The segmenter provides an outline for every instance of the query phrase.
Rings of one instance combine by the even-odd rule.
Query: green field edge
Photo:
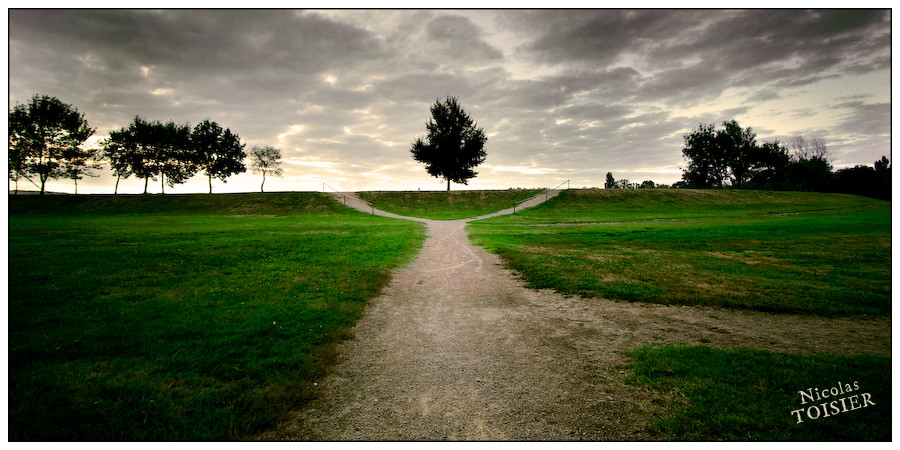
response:
[[[890,316],[890,202],[852,195],[740,190],[639,190],[630,192],[611,190],[566,190],[553,199],[517,214],[473,221],[466,228],[470,241],[488,252],[499,255],[505,266],[532,289],[550,289],[560,294],[621,301],[676,305],[717,307],[789,314],[813,314],[825,316]],[[808,301],[778,303],[776,290],[759,295],[771,295],[775,300],[743,302],[719,298],[704,299],[660,297],[665,289],[648,282],[656,273],[668,278],[675,275],[679,265],[720,265],[738,271],[766,267],[778,250],[766,250],[753,242],[767,242],[770,233],[774,244],[785,245],[785,235],[793,230],[804,233],[806,227],[824,229],[820,236],[813,231],[797,239],[798,247],[805,253],[826,253],[831,248],[845,251],[837,261],[873,263],[872,257],[883,258],[872,281],[854,278],[853,268],[824,267],[855,283],[844,286],[839,282],[834,288],[847,290],[831,294],[837,299],[859,297],[859,306],[845,302],[843,306],[830,297],[828,304],[816,305]],[[646,265],[644,272],[629,275],[643,282],[630,289],[616,272],[607,272],[610,282],[584,282],[598,278],[596,271],[604,270],[603,260],[650,260],[656,254],[683,255],[693,259],[673,265],[676,270],[670,270],[664,265]],[[790,270],[714,275],[719,279],[754,277],[758,284],[768,276],[803,279],[811,293],[821,288],[803,277],[804,272],[812,272],[816,267],[789,266]],[[681,242],[664,237],[665,233],[680,232],[675,227],[683,223],[687,233]],[[839,247],[845,235],[861,244],[860,249]],[[606,245],[607,235],[614,240],[614,245],[597,253],[592,247]],[[866,250],[872,254],[861,259],[854,256]],[[862,266],[859,273],[869,273],[873,266]],[[697,249],[707,239],[711,246]],[[712,234],[695,234],[708,228]],[[675,248],[668,248],[666,242],[676,242]],[[577,200],[586,196],[594,203]],[[768,230],[767,220],[777,225]],[[644,236],[662,240],[648,242]],[[744,246],[732,246],[732,240]],[[811,298],[817,294],[801,294]]]
[[[23,245],[34,250],[62,238],[58,247],[84,248],[84,240],[131,249],[131,241],[157,255],[143,261],[157,271],[172,272],[175,268],[167,255],[177,250],[155,236],[173,235],[180,246],[211,239],[216,247],[228,251],[231,241],[217,243],[228,230],[235,230],[242,242],[248,240],[277,248],[282,237],[305,240],[308,236],[336,237],[379,249],[379,244],[353,237],[355,230],[400,236],[398,229],[408,230],[406,250],[392,254],[390,268],[374,270],[356,269],[365,253],[350,259],[356,263],[337,267],[364,284],[350,302],[328,303],[327,297],[311,297],[312,308],[303,313],[324,327],[310,335],[313,346],[302,344],[303,357],[279,356],[254,371],[262,375],[248,379],[239,371],[228,369],[222,379],[223,364],[239,355],[205,358],[209,368],[190,373],[167,372],[161,365],[175,364],[155,356],[146,361],[131,355],[125,340],[89,337],[90,330],[63,327],[38,339],[27,337],[30,323],[83,323],[76,328],[97,327],[67,314],[57,317],[43,305],[37,309],[19,304],[11,307],[10,336],[10,439],[19,441],[68,440],[212,441],[249,439],[288,417],[289,413],[316,397],[316,384],[337,364],[337,345],[350,338],[366,304],[381,293],[396,269],[408,266],[420,252],[426,236],[424,224],[398,219],[376,217],[339,204],[332,196],[314,192],[281,193],[129,195],[9,196],[11,259],[17,258]],[[271,315],[271,331],[290,325],[291,320],[279,320],[277,297],[247,314],[254,322]],[[93,310],[131,308],[130,303],[109,303],[108,295],[123,295],[115,284],[107,288],[87,287],[85,292],[104,291]],[[198,274],[217,292],[226,295],[222,268],[213,268],[209,275]],[[321,275],[287,274],[289,284],[320,285]],[[157,330],[133,329],[129,332],[150,337],[149,350],[167,338]],[[106,349],[93,359],[87,346],[100,344],[101,349],[112,345],[123,350],[120,356],[106,355]],[[152,287],[143,303],[171,304]],[[40,276],[45,284],[57,277],[52,271],[27,270]],[[53,258],[53,267],[66,267],[65,249],[54,248],[63,256]],[[169,285],[165,274],[146,273],[138,278],[152,278]],[[209,338],[220,339],[218,330],[206,325]],[[272,332],[261,328],[250,332],[265,337]],[[184,337],[173,340],[184,354]],[[290,338],[292,331],[277,331],[288,342]],[[348,288],[342,280],[330,292]],[[132,277],[124,281],[130,285],[144,283]],[[85,293],[67,297],[82,302]],[[248,234],[239,230],[244,224],[253,230]],[[173,330],[197,327],[178,324]],[[206,320],[202,312],[190,320]],[[66,227],[72,227],[72,238],[66,237]],[[16,293],[27,296],[24,284]],[[226,301],[228,308],[237,310],[234,302]],[[31,232],[35,238],[20,241]],[[38,381],[36,385],[17,373]],[[211,259],[208,266],[222,266]],[[225,333],[223,342],[234,340]],[[43,388],[31,391],[29,384]],[[257,346],[262,342],[241,344]]]
[[[892,411],[891,357],[875,355],[838,355],[826,353],[797,354],[745,348],[717,348],[712,346],[655,343],[642,346],[623,352],[628,361],[618,367],[624,377],[624,382],[643,393],[645,410],[652,419],[644,426],[654,441],[751,441],[790,442],[837,441],[890,441],[892,437]]]

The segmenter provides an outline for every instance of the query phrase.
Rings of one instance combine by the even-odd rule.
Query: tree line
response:
[[[115,195],[120,180],[133,175],[144,180],[144,195],[150,181],[160,181],[163,194],[167,185],[171,187],[183,183],[201,171],[208,179],[211,194],[214,178],[224,182],[232,175],[247,172],[245,160],[248,156],[238,135],[214,122],[207,119],[193,127],[173,122],[148,121],[137,115],[127,127],[110,131],[109,136],[100,143],[100,147],[85,147],[85,143],[95,131],[75,108],[53,97],[37,94],[26,104],[18,104],[9,112],[9,179],[15,182],[17,194],[19,180],[25,179],[38,187],[44,195],[46,182],[51,179],[70,179],[74,181],[77,195],[77,182],[85,176],[96,176],[93,172],[107,162],[116,178]],[[282,175],[280,149],[267,146],[250,148],[250,171],[263,174],[262,192],[266,175]]]
[[[825,141],[818,138],[807,139],[802,136],[791,137],[786,144],[775,140],[759,143],[751,127],[743,128],[734,120],[723,123],[720,129],[711,124],[701,124],[691,132],[684,135],[684,146],[682,153],[688,164],[683,170],[682,180],[671,187],[698,188],[724,188],[811,191],[849,193],[890,200],[890,161],[884,156],[870,167],[860,165],[833,171]]]
[[[665,184],[658,184],[650,180],[646,180],[640,183],[631,182],[630,180],[624,179],[616,180],[611,172],[607,172],[606,176],[606,180],[604,184],[604,189],[647,189],[670,188],[670,186]]]

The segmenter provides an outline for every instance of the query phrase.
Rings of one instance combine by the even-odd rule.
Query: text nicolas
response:
[[[798,409],[790,412],[797,418],[797,423],[802,423],[804,414],[809,419],[815,420],[821,417],[829,417],[840,413],[876,405],[871,400],[871,394],[865,393],[849,395],[859,390],[858,380],[851,385],[839,383],[829,389],[809,388],[805,390],[798,391],[803,406],[809,402],[814,403],[808,407]]]

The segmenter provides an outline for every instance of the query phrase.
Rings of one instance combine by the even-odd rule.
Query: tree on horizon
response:
[[[450,191],[450,181],[467,185],[468,180],[478,174],[472,169],[483,163],[486,157],[484,146],[487,139],[483,128],[478,128],[476,124],[460,105],[456,97],[448,96],[443,102],[438,99],[430,109],[432,117],[426,123],[428,134],[425,139],[417,138],[410,150],[415,160],[424,163],[427,172],[433,177],[446,179],[447,183],[447,191]]]
[[[261,173],[263,177],[261,187],[261,192],[264,192],[264,185],[267,173],[276,176],[281,176],[283,172],[281,165],[281,150],[271,146],[260,147],[255,146],[251,148],[249,156],[251,161],[250,168],[253,173]]]
[[[247,155],[244,151],[244,144],[240,144],[240,138],[229,129],[224,129],[217,123],[207,119],[195,126],[191,135],[191,145],[196,153],[197,162],[208,178],[209,184],[209,193],[212,194],[212,181],[214,177],[225,183],[227,178],[231,175],[246,172],[246,167],[243,162]]]
[[[9,178],[16,182],[16,193],[19,179],[36,175],[39,179],[40,195],[45,194],[45,185],[48,179],[71,178],[86,174],[88,165],[94,165],[87,159],[93,154],[80,148],[96,130],[89,127],[83,113],[54,97],[35,94],[28,104],[17,104],[9,113]]]

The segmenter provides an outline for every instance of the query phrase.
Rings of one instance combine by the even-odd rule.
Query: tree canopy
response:
[[[722,124],[723,128],[717,130],[713,124],[701,124],[690,133],[684,135],[683,155],[688,161],[688,165],[683,172],[683,180],[687,186],[705,188],[715,187],[756,188],[784,188],[790,170],[791,158],[786,147],[776,141],[757,144],[756,133],[749,127],[743,128],[734,120]],[[804,161],[803,157],[798,157],[795,161]]]
[[[218,124],[207,119],[195,126],[191,136],[191,145],[196,154],[198,164],[207,176],[209,180],[209,193],[212,193],[212,179],[216,178],[224,182],[230,175],[246,172],[246,167],[243,161],[247,155],[243,150],[245,145],[240,143],[239,137],[228,129],[224,129]]]
[[[857,166],[843,169],[833,172],[826,143],[822,138],[805,139],[802,135],[789,138],[786,146],[776,140],[761,143],[756,143],[756,135],[751,128],[743,128],[733,120],[722,124],[723,128],[717,130],[713,125],[701,124],[693,131],[684,135],[683,155],[689,163],[683,170],[682,181],[675,184],[679,187],[710,188],[721,187],[852,193],[889,200],[891,196],[890,187],[890,162],[885,156],[870,166]]]
[[[477,175],[473,168],[483,163],[486,157],[484,146],[487,140],[483,128],[478,128],[476,124],[460,105],[457,98],[449,96],[443,101],[437,100],[430,108],[432,118],[426,122],[427,135],[425,139],[417,138],[410,150],[415,160],[424,163],[429,175],[447,180],[447,190],[450,191],[450,181],[467,185],[469,179]]]
[[[73,107],[53,97],[45,95],[34,95],[28,104],[18,104],[9,112],[9,178],[17,183],[20,178],[38,177],[40,182],[40,193],[44,195],[46,182],[50,179],[69,178],[77,181],[82,175],[89,174],[89,169],[94,166],[92,158],[97,157],[92,151],[81,148],[95,130],[89,126],[83,115]]]
[[[607,172],[606,176],[606,180],[604,186],[605,189],[614,189],[616,186],[616,181],[611,172]]]
[[[9,111],[9,126],[8,177],[15,182],[18,193],[18,181],[24,178],[39,187],[43,195],[47,179],[67,178],[74,181],[76,195],[79,180],[86,176],[95,176],[93,170],[100,169],[103,160],[107,160],[116,178],[115,194],[120,180],[134,175],[144,179],[144,194],[150,179],[160,179],[163,194],[166,186],[173,187],[188,180],[202,169],[209,180],[210,192],[212,194],[212,179],[217,178],[224,182],[230,175],[246,172],[244,161],[246,157],[238,135],[207,119],[192,129],[190,125],[156,121],[150,122],[137,115],[127,127],[109,131],[108,137],[102,142],[102,149],[83,145],[95,131],[75,108],[53,97],[35,94],[28,104],[18,104]],[[30,179],[34,175],[40,179],[40,186]]]
[[[149,122],[137,115],[128,127],[110,131],[108,139],[104,142],[104,154],[117,178],[116,189],[120,178],[127,178],[132,174],[144,179],[144,191],[146,195],[149,180],[160,178],[163,192],[166,185],[173,187],[188,180],[202,169],[209,179],[210,193],[212,192],[212,178],[218,178],[224,182],[228,176],[246,171],[243,161],[246,155],[237,135],[207,119],[192,129],[188,124]]]
[[[267,174],[277,176],[281,176],[283,172],[281,157],[281,150],[271,146],[260,147],[255,146],[250,149],[251,172],[256,173],[261,173],[263,177],[261,185],[261,192],[264,192],[264,187],[265,179]]]

